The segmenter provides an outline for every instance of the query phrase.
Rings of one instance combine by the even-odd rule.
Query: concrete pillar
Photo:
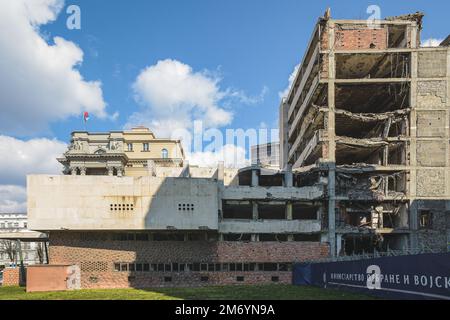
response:
[[[293,218],[292,208],[292,204],[291,202],[287,202],[286,205],[286,219],[288,220],[292,220]]]
[[[329,195],[328,204],[328,239],[330,246],[330,253],[331,257],[336,257],[336,223],[335,208],[336,204],[335,195],[335,165],[330,163],[329,168],[328,176],[329,174],[328,183],[328,197]]]
[[[289,163],[286,167],[286,169],[284,177],[285,181],[285,187],[292,187],[293,185],[293,178],[292,167]]]
[[[224,162],[222,161],[221,160],[218,164],[217,175],[217,179],[218,181],[223,183],[224,179]]]
[[[259,184],[258,169],[254,168],[252,168],[252,175],[251,186],[253,187],[257,187]]]
[[[258,212],[258,205],[256,201],[253,201],[252,204],[252,219],[254,220],[258,220],[259,217]]]
[[[337,234],[336,237],[336,250],[338,257],[340,253],[342,248],[342,234]]]
[[[190,168],[189,161],[187,160],[185,160],[183,164],[183,167],[182,176],[188,178],[186,177],[190,177]]]
[[[251,234],[251,240],[252,242],[256,242],[260,240],[259,239],[258,234]]]

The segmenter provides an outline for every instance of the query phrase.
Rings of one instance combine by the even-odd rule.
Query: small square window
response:
[[[279,277],[277,276],[272,276],[271,279],[272,282],[279,282]]]
[[[200,281],[203,282],[208,282],[209,281],[209,277],[207,276],[201,276]]]
[[[120,263],[115,263],[114,266],[114,271],[121,271]]]
[[[144,263],[143,266],[143,271],[145,272],[149,272],[150,271],[150,267],[149,263]]]
[[[130,263],[129,266],[129,271],[136,271],[136,265],[134,263]]]
[[[236,281],[241,282],[245,281],[244,280],[244,276],[237,276],[236,279]]]
[[[143,143],[143,151],[146,151],[144,152],[149,151],[149,144],[147,143]]]
[[[141,272],[143,271],[143,267],[142,263],[136,263],[136,271]]]
[[[164,277],[164,282],[172,282],[172,278],[173,277],[168,276]]]
[[[128,271],[128,264],[124,263],[122,264],[121,265],[121,271]]]

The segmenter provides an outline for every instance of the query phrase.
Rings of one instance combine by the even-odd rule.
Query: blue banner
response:
[[[313,285],[323,287],[338,287],[351,289],[386,298],[419,299],[450,299],[450,252],[440,254],[426,254],[405,256],[376,258],[364,260],[306,264],[295,264],[293,271],[293,284],[298,285]]]

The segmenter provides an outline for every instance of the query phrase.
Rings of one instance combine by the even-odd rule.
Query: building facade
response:
[[[257,145],[251,147],[251,164],[259,164],[263,166],[279,168],[280,164],[279,158],[280,152],[280,144],[278,142],[274,142],[270,143]]]
[[[27,216],[25,213],[0,213],[0,267],[6,267],[20,264],[20,257],[18,245],[20,244],[14,240],[8,239],[9,237],[2,237],[5,235],[11,236],[12,235],[21,235],[28,233]],[[41,242],[30,242],[26,241],[20,243],[24,265],[27,265],[43,263],[45,259],[45,250]]]
[[[156,138],[154,134],[147,128],[143,127],[137,127],[127,131],[116,131],[101,133],[93,133],[77,131],[72,133],[71,143],[69,149],[62,157],[57,160],[64,165],[64,173],[75,175],[96,175],[135,176],[146,175],[150,166],[175,167],[183,166],[184,152],[179,140],[164,139]]]
[[[172,141],[174,149],[163,147],[144,146],[145,141],[127,138],[125,134],[112,132],[107,134],[74,133],[70,149],[60,161],[65,165],[65,175],[28,175],[27,180],[29,227],[33,230],[49,232],[49,256],[51,264],[79,265],[82,288],[174,286],[232,284],[291,283],[291,264],[334,256],[422,247],[440,251],[446,250],[449,226],[450,190],[449,102],[450,92],[450,52],[448,47],[420,48],[421,14],[384,19],[376,28],[358,20],[333,20],[327,15],[319,21],[289,94],[280,107],[280,169],[257,163],[241,169],[192,167],[186,162],[177,141]],[[151,136],[148,130],[130,132],[146,139]],[[134,155],[136,143],[143,143],[138,155]],[[146,148],[158,152],[147,158]],[[168,162],[160,159],[176,159]]]
[[[30,229],[49,232],[49,252],[50,264],[75,264],[80,266],[82,288],[166,286],[278,282],[291,283],[291,263],[298,261],[313,260],[329,256],[329,245],[321,241],[321,212],[317,208],[314,201],[324,198],[324,188],[320,185],[300,188],[291,186],[291,178],[278,171],[272,171],[256,166],[240,169],[225,169],[222,164],[215,168],[202,168],[186,166],[178,168],[156,167],[152,175],[135,177],[62,175],[58,176],[32,175],[27,179]]]
[[[440,251],[447,248],[450,237],[450,150],[449,146],[450,92],[450,50],[445,41],[438,47],[420,47],[420,35],[423,14],[416,14],[388,18],[371,25],[361,20],[334,20],[328,15],[320,19],[314,29],[312,37],[289,93],[280,106],[280,132],[282,168],[294,171],[294,180],[300,187],[326,180],[327,198],[322,204],[332,254],[369,252],[376,250],[411,248],[428,248]]]

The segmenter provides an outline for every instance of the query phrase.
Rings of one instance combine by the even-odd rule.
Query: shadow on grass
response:
[[[304,287],[289,285],[264,285],[262,286],[217,286],[182,288],[159,288],[137,289],[133,288],[127,289],[90,289],[73,291],[55,292],[46,292],[26,293],[25,288],[17,287],[0,287],[0,300],[176,300],[180,299],[187,300],[363,300],[374,299],[373,297],[334,289],[324,289],[313,287]]]

